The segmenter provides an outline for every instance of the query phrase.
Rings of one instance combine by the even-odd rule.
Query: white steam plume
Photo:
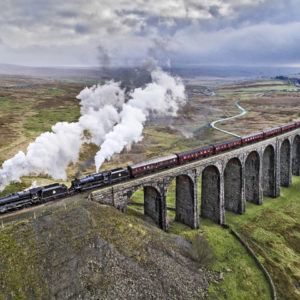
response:
[[[80,92],[80,93],[76,98],[80,100],[81,110],[81,116],[79,120],[79,124],[83,130],[87,130],[91,135],[90,139],[86,140],[86,142],[92,142],[99,146],[100,146],[106,133],[110,131],[115,124],[119,121],[119,114],[118,112],[121,108],[125,99],[125,93],[120,87],[120,83],[111,81],[103,85],[97,85],[90,88],[86,88]]]
[[[12,158],[4,162],[0,171],[0,190],[1,192],[10,181],[19,181],[20,177],[32,174],[45,174],[50,176],[55,179],[67,180],[66,169],[71,162],[75,163],[78,159],[80,148],[84,142],[92,142],[98,145],[101,144],[106,133],[110,131],[119,120],[119,116],[118,111],[124,102],[124,91],[120,88],[119,83],[110,81],[104,85],[97,85],[90,88],[85,88],[76,98],[80,100],[81,110],[81,116],[78,122],[74,123],[60,122],[52,127],[52,132],[46,132],[37,137],[34,142],[29,144],[26,154],[21,151]],[[90,137],[84,137],[85,130],[89,131]]]
[[[184,86],[182,82],[179,78],[174,78],[161,70],[157,69],[151,73],[153,83],[147,84],[145,88],[136,88],[131,94],[131,100],[124,104],[120,116],[120,122],[114,126],[113,130],[106,135],[100,150],[96,155],[95,159],[96,169],[98,171],[105,160],[111,158],[113,154],[121,152],[125,147],[130,147],[132,143],[140,141],[142,138],[143,127],[146,120],[150,113],[165,115],[176,116],[179,106],[185,103],[186,99]]]

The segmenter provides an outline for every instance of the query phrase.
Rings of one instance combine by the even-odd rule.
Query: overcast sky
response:
[[[164,64],[172,64],[257,65],[300,65],[300,0],[164,0],[19,0],[1,0],[0,21],[0,63],[7,63],[27,65],[52,66],[66,65],[83,66],[103,64],[108,65],[127,65],[140,64],[148,55],[153,56]]]

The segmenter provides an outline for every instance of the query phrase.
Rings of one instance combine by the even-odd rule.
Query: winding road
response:
[[[238,109],[242,111],[242,112],[238,114],[231,117],[219,119],[210,123],[210,126],[215,129],[224,133],[235,136],[236,137],[242,137],[236,134],[225,130],[224,130],[217,127],[214,125],[220,122],[232,119],[239,117],[240,117],[246,114],[247,112],[243,107],[239,105],[239,101],[237,101],[236,100],[235,105]]]

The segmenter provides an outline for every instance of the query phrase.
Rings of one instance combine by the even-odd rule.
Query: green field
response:
[[[293,183],[291,187],[287,188],[281,188],[281,196],[275,199],[265,197],[264,202],[262,206],[257,206],[247,202],[246,215],[238,216],[228,212],[226,216],[227,223],[239,232],[242,236],[246,238],[249,244],[267,268],[276,286],[279,295],[279,299],[300,299],[300,262],[299,258],[300,248],[300,177],[293,177]]]

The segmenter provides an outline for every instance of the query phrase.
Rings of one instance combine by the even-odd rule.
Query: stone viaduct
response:
[[[167,221],[166,193],[171,182],[176,178],[176,221],[183,223],[194,229],[199,228],[199,211],[202,218],[208,218],[219,224],[225,224],[225,209],[240,214],[245,213],[245,203],[248,201],[258,205],[262,204],[263,195],[275,198],[280,195],[280,186],[288,187],[291,183],[293,175],[300,176],[300,128],[278,136],[203,159],[148,175],[119,184],[103,188],[94,192],[90,196],[92,200],[105,204],[112,205],[121,210],[125,211],[129,199],[136,190],[143,188],[144,192],[144,213],[152,218],[158,226],[167,231]],[[201,186],[201,208],[198,207],[198,181]]]

